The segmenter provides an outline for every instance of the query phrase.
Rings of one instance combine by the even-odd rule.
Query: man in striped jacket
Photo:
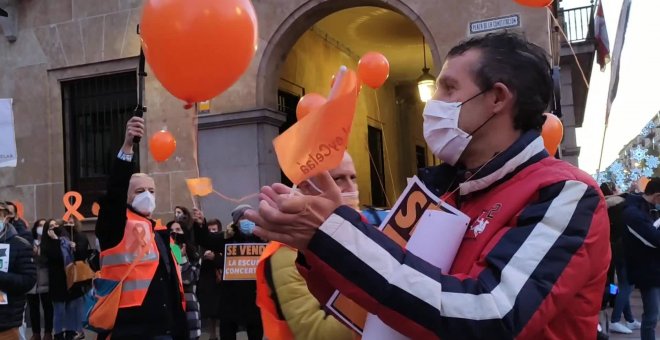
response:
[[[315,179],[325,193],[319,196],[289,197],[287,188],[279,184],[263,188],[259,210],[247,214],[259,227],[254,232],[265,238],[287,243],[299,250],[298,267],[313,294],[321,284],[333,286],[404,335],[414,339],[594,339],[596,334],[598,315],[610,257],[608,237],[609,225],[604,199],[593,179],[578,169],[548,155],[539,132],[544,121],[543,115],[553,94],[550,70],[544,50],[513,34],[501,33],[483,36],[462,43],[450,50],[438,79],[438,90],[424,110],[424,134],[428,145],[445,164],[438,167],[420,170],[420,177],[430,189],[471,218],[470,225],[447,275],[409,251],[403,249],[381,232],[363,223],[358,213],[340,204],[339,191],[326,173]]]

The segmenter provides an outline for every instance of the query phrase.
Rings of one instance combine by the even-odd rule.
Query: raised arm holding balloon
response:
[[[154,180],[146,174],[136,174],[134,158],[134,137],[143,137],[145,132],[145,123],[143,118],[133,116],[127,123],[124,142],[114,162],[108,181],[107,193],[100,202],[100,209],[95,231],[100,245],[101,278],[123,283],[118,309],[110,314],[111,325],[112,339],[133,339],[144,336],[154,337],[163,336],[170,336],[176,339],[187,335],[186,317],[183,307],[184,296],[181,281],[177,273],[179,269],[170,249],[170,235],[165,227],[156,223],[151,217],[156,205]],[[139,261],[139,265],[132,266],[133,261]]]

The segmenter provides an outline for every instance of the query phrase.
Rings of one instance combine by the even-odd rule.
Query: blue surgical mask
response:
[[[239,225],[240,231],[244,234],[248,235],[252,234],[255,226],[256,226],[254,222],[247,220],[241,220],[240,222],[239,220]]]
[[[3,232],[5,228],[5,223],[4,221],[0,221],[0,232]]]

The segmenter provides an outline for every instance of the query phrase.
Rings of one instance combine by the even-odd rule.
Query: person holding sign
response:
[[[450,49],[437,81],[438,89],[424,109],[424,136],[428,145],[445,164],[420,171],[419,178],[443,202],[459,209],[470,221],[450,268],[438,268],[406,249],[382,232],[364,223],[358,213],[342,204],[340,190],[327,172],[314,179],[324,193],[318,196],[290,195],[290,188],[279,183],[261,189],[259,210],[245,213],[256,224],[255,235],[282,242],[299,250],[298,269],[307,280],[311,292],[319,291],[318,284],[336,288],[403,336],[415,339],[589,339],[595,337],[601,300],[610,257],[608,218],[604,199],[592,177],[567,163],[551,157],[545,149],[540,132],[553,88],[548,58],[543,49],[512,33],[498,33],[473,38]],[[418,208],[414,205],[400,217],[401,226]]]
[[[152,178],[144,174],[135,174],[135,164],[133,160],[133,137],[143,137],[145,131],[144,118],[132,117],[127,124],[124,144],[115,160],[108,180],[107,193],[99,203],[100,207],[96,228],[96,235],[100,243],[101,278],[120,281],[129,269],[131,270],[123,282],[123,286],[120,302],[111,336],[113,340],[124,339],[188,339],[186,315],[184,309],[184,296],[179,267],[170,249],[170,235],[167,229],[150,218],[155,208],[155,184]],[[139,261],[133,268],[132,261]]]
[[[290,339],[353,339],[353,333],[344,325],[335,318],[328,315],[319,302],[310,292],[304,279],[299,273],[295,265],[297,250],[278,242],[274,241],[269,243],[261,257],[257,269],[257,303],[260,308],[266,337],[273,339],[285,340]],[[359,204],[356,170],[351,156],[346,152],[340,166],[330,171],[330,175],[340,189],[344,203],[357,209]],[[323,193],[311,179],[300,184],[300,191],[306,195],[317,195]],[[324,301],[333,293],[333,289],[323,293],[326,298],[320,299]]]
[[[253,207],[244,204],[236,207],[231,211],[232,221],[224,233],[212,232],[208,227],[213,224],[212,220],[207,222],[202,211],[197,208],[193,209],[194,228],[199,245],[214,253],[213,258],[219,256],[225,265],[218,274],[219,286],[218,290],[220,335],[220,340],[235,340],[240,325],[245,327],[249,340],[261,340],[263,336],[263,329],[258,307],[255,302],[256,296],[255,271],[256,263],[265,245],[261,239],[253,234],[255,224],[245,218],[244,213]]]
[[[36,267],[33,260],[32,246],[29,241],[21,237],[9,221],[10,215],[9,209],[5,203],[0,202],[0,339],[19,339],[19,328],[22,324],[26,303],[26,295],[36,283]]]

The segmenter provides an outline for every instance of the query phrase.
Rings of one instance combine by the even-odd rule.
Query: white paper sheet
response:
[[[424,260],[441,269],[442,273],[446,274],[450,269],[470,221],[469,217],[458,210],[442,201],[439,202],[441,210],[428,210],[424,212],[406,246],[407,250]],[[408,338],[387,325],[375,315],[369,314],[367,318],[363,335],[363,340],[403,340]]]
[[[0,167],[16,167],[17,163],[17,154],[12,105],[12,99],[0,98]]]

